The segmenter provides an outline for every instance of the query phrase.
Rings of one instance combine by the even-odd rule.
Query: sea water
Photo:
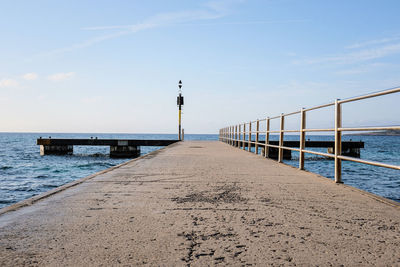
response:
[[[176,139],[177,135],[171,134],[102,134],[22,133],[0,133],[0,208],[7,206],[75,180],[124,162],[130,159],[114,159],[109,157],[109,147],[74,146],[74,154],[63,156],[39,156],[39,146],[35,144],[38,137],[49,138],[84,138],[113,139]],[[382,196],[393,200],[400,201],[400,171],[351,162],[343,162],[343,182],[356,187]],[[400,136],[344,136],[342,140],[365,141],[365,148],[361,150],[361,158],[397,165],[400,165]],[[307,154],[305,165],[306,169],[326,177],[332,180],[334,171],[334,162],[323,157]],[[185,134],[185,140],[218,140],[218,135],[197,135]],[[298,166],[298,153],[292,152],[292,160],[284,160],[285,163],[294,166]],[[310,140],[334,140],[329,136],[309,136]],[[141,153],[146,154],[161,147],[141,147]],[[298,140],[298,136],[287,136],[284,140]],[[312,150],[326,152],[326,148]],[[276,135],[270,138],[277,139]]]

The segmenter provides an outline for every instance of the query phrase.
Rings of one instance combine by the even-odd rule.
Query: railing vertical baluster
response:
[[[239,130],[238,144],[238,148],[242,147],[241,146],[241,124],[238,125],[239,129],[238,132]]]
[[[230,145],[233,145],[233,126],[230,126]]]
[[[304,131],[306,128],[306,113],[304,110],[304,108],[302,108],[301,110],[301,114],[300,133],[300,143],[299,162],[299,168],[300,170],[304,170],[304,160],[305,160],[304,156],[305,156],[303,151],[305,148],[306,132]]]
[[[234,143],[234,126],[231,126],[231,144],[233,147]]]
[[[244,123],[243,126],[243,144],[242,142],[243,146],[243,150],[245,150],[246,146],[245,144],[246,136],[246,123]]]
[[[232,137],[233,133],[232,126],[230,126],[230,145],[232,145],[232,143],[233,135]]]
[[[339,154],[340,156],[342,152],[341,132],[338,128],[342,128],[342,122],[341,105],[336,98],[335,103],[335,182],[338,183],[342,183],[341,174],[341,159],[338,158]]]
[[[224,132],[225,132],[224,135],[224,139],[226,144],[226,126]]]
[[[252,133],[252,123],[250,120],[249,127],[249,131],[248,146],[248,150],[250,153],[251,149]]]
[[[255,154],[258,154],[258,150],[259,134],[259,121],[257,118],[256,125],[256,138],[255,143],[256,141],[255,148]]]
[[[268,148],[269,140],[270,123],[270,120],[268,116],[266,119],[266,129],[265,144],[265,148],[264,155],[267,159],[269,156],[269,146]]]
[[[229,144],[232,145],[232,126],[230,126],[229,129]]]
[[[227,143],[230,144],[230,126],[228,126],[227,129],[227,139],[228,137]]]
[[[238,125],[235,125],[235,146],[236,148],[238,144],[237,140],[238,142]]]
[[[283,133],[284,127],[284,117],[283,112],[280,117],[280,128],[279,145],[278,162],[283,162],[283,148],[282,150],[284,135],[284,131]]]
[[[235,138],[235,126],[232,126],[232,138],[231,145],[234,146]]]

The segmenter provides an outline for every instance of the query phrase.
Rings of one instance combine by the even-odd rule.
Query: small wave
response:
[[[333,159],[334,158],[330,158],[321,156],[322,157],[312,157],[304,159],[307,161],[332,161]]]
[[[54,188],[58,187],[58,185],[52,184],[43,184],[42,187],[47,189]]]
[[[20,188],[16,188],[12,191],[23,192],[35,192],[36,190],[30,187],[18,187]]]
[[[82,164],[75,166],[78,168],[84,168],[101,167],[111,167],[115,165],[110,163],[104,162],[94,162],[92,163]]]
[[[399,187],[395,184],[389,183],[385,183],[384,186],[388,188],[391,188],[394,189]]]
[[[11,204],[15,202],[16,201],[10,200],[4,200],[0,199],[0,204]]]
[[[62,173],[67,172],[67,170],[63,170],[58,169],[51,171],[54,173]]]
[[[108,156],[108,154],[97,153],[89,155],[91,157],[104,157]]]
[[[97,153],[93,153],[95,154],[74,154],[75,157],[89,157],[104,158],[109,158],[109,154]]]
[[[1,168],[0,166],[0,170],[5,170],[12,169],[12,167],[10,166],[2,166]]]
[[[50,176],[46,175],[38,175],[34,178],[47,178]]]

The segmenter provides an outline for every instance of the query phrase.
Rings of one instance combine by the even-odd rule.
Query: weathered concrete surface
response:
[[[236,265],[340,266],[365,266],[369,265],[390,266],[400,265],[400,212],[399,208],[380,201],[349,187],[334,184],[330,180],[280,164],[218,142],[185,142],[176,144],[158,153],[131,162],[110,172],[103,173],[78,185],[41,200],[31,206],[0,215],[0,266],[33,265],[71,266],[114,265],[137,265],[178,266],[187,265],[200,266],[217,264]]]

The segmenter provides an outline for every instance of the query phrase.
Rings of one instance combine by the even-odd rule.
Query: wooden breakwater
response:
[[[40,155],[69,155],[73,154],[73,146],[110,146],[110,157],[117,158],[132,158],[140,156],[140,146],[167,146],[174,143],[180,140],[162,140],[152,139],[148,140],[134,139],[99,139],[95,138],[87,139],[76,139],[42,138],[38,138],[37,141],[37,145],[40,145]]]

